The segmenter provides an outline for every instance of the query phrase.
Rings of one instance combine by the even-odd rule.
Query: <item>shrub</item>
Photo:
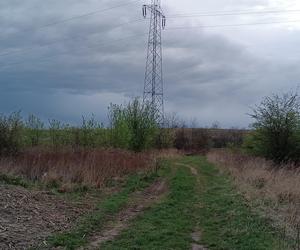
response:
[[[247,131],[246,130],[234,129],[225,130],[219,129],[212,129],[211,132],[215,136],[211,136],[211,143],[213,148],[217,148],[234,147],[241,147],[243,143],[245,135]]]
[[[129,148],[130,134],[129,127],[126,121],[125,115],[123,111],[123,107],[118,105],[113,105],[112,103],[109,109],[110,130],[110,144],[112,147],[119,148],[127,149]]]
[[[20,112],[16,112],[9,115],[10,116],[1,115],[0,118],[0,155],[2,156],[15,155],[19,153],[22,143],[22,135],[21,137],[23,127],[22,118],[21,120]]]
[[[174,147],[175,137],[175,130],[171,128],[161,128],[158,133],[156,140],[155,147],[158,149],[165,149],[172,148]]]
[[[149,148],[154,145],[156,136],[158,131],[158,126],[154,118],[152,106],[148,104],[141,104],[139,100],[135,99],[127,105],[125,107],[121,105],[111,105],[110,109],[110,115],[112,144],[113,146],[132,150],[138,152]]]
[[[299,113],[300,104],[298,95],[294,93],[288,93],[290,94],[274,95],[273,96],[264,98],[260,105],[256,106],[253,110],[253,114],[250,115],[255,121],[253,125],[255,131],[249,135],[245,143],[245,146],[247,150],[253,153],[270,159],[277,163],[292,161],[298,161],[300,158],[300,118]]]
[[[176,149],[183,149],[189,151],[197,152],[199,151],[203,151],[207,150],[210,146],[211,145],[210,138],[208,132],[208,130],[204,129],[192,129],[182,128],[176,130],[175,145]]]
[[[181,150],[186,148],[188,144],[188,139],[185,134],[185,129],[183,128],[179,128],[181,129],[176,129],[175,139],[174,144],[176,149]]]
[[[37,117],[32,114],[30,114],[25,124],[27,132],[26,134],[30,142],[31,146],[35,146],[39,145],[42,133],[44,127],[44,123]]]
[[[100,128],[101,130],[102,125],[97,122],[94,115],[92,115],[91,118],[88,119],[83,116],[82,119],[82,125],[80,131],[80,145],[84,147],[90,147],[92,148],[96,147],[97,141],[97,133]]]

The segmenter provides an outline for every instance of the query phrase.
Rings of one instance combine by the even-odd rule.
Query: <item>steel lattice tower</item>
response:
[[[143,6],[143,15],[146,19],[148,10],[150,13],[150,24],[148,42],[147,58],[145,75],[144,86],[143,102],[151,104],[153,109],[153,114],[157,122],[163,127],[164,121],[164,107],[163,84],[162,55],[162,40],[161,33],[164,28],[166,23],[166,19],[161,8],[160,0],[151,0],[151,4]]]

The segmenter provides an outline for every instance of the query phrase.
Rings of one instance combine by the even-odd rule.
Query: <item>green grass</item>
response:
[[[181,167],[175,170],[177,171],[169,178],[170,188],[169,195],[160,203],[147,210],[134,221],[127,230],[122,233],[118,238],[101,246],[101,249],[111,250],[122,249],[161,249],[165,250],[170,249],[190,249],[190,235],[196,222],[191,214],[193,211],[193,205],[196,201],[196,193],[195,187],[196,179],[187,168]]]
[[[0,184],[12,185],[16,186],[20,186],[25,188],[29,188],[33,186],[33,183],[30,182],[23,179],[23,178],[10,175],[0,173]]]
[[[109,250],[122,249],[155,249],[159,250],[178,249],[190,249],[193,242],[191,235],[193,231],[200,231],[202,238],[200,243],[209,249],[228,250],[269,250],[277,249],[278,237],[276,230],[272,228],[266,220],[253,213],[242,197],[234,188],[229,177],[221,174],[213,165],[208,163],[204,157],[184,157],[178,162],[184,164],[193,166],[198,172],[200,176],[194,177],[186,166],[177,166],[174,176],[170,176],[170,194],[160,203],[147,210],[132,222],[129,227],[115,239],[102,245],[101,249]],[[199,182],[195,181],[197,177]]]
[[[98,205],[96,210],[87,215],[80,219],[77,225],[70,231],[55,235],[49,238],[48,242],[51,247],[56,247],[60,246],[66,249],[75,249],[86,244],[88,236],[92,233],[99,230],[103,227],[104,223],[123,208],[124,208],[130,198],[130,194],[138,190],[142,190],[148,186],[158,177],[158,174],[152,174],[148,175],[144,174],[139,174],[130,176],[122,189],[122,191],[107,198]]]
[[[197,216],[198,226],[202,232],[202,243],[206,245],[209,249],[252,250],[278,249],[278,236],[275,229],[271,227],[268,221],[253,213],[248,205],[242,197],[235,189],[228,176],[223,175],[218,171],[216,167],[206,161],[205,157],[191,157],[184,160],[187,163],[197,167],[200,175],[201,185],[200,184],[199,208],[195,214]]]
[[[100,191],[99,190],[95,188],[87,186],[88,185],[79,184],[73,185],[72,189],[66,192],[61,192],[60,189],[62,184],[58,182],[45,183],[38,181],[32,181],[19,176],[15,176],[7,174],[4,174],[0,173],[0,185],[6,185],[17,186],[25,188],[31,190],[44,190],[49,191],[56,195],[61,196],[66,199],[73,200],[78,200],[82,198],[86,193],[93,194]]]

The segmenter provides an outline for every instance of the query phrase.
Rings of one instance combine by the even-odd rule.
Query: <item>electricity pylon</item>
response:
[[[166,22],[166,18],[161,8],[160,0],[151,0],[151,4],[147,5],[143,5],[143,15],[145,19],[150,11],[150,24],[148,42],[147,58],[145,75],[144,86],[143,102],[151,105],[153,110],[154,117],[158,124],[162,126],[164,125],[164,107],[163,84],[162,55],[162,46],[161,31],[165,28]]]

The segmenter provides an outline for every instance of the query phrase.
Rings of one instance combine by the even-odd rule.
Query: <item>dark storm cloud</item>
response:
[[[120,24],[141,18],[140,3],[130,5],[52,26],[36,29],[47,24],[92,11],[114,6],[119,3],[108,1],[87,0],[83,1],[66,0],[62,1],[11,0],[0,4],[0,20],[2,33],[0,37],[0,112],[6,112],[22,109],[25,113],[34,112],[45,117],[55,117],[72,122],[83,113],[96,113],[104,119],[107,105],[111,102],[123,103],[129,97],[142,95],[145,61],[148,20],[140,21],[117,27]],[[183,117],[197,117],[201,124],[206,125],[218,120],[225,126],[246,126],[249,121],[245,115],[249,108],[263,96],[274,91],[292,88],[299,76],[296,59],[291,62],[264,57],[248,49],[244,43],[235,41],[239,38],[235,36],[229,37],[217,32],[209,32],[200,29],[174,30],[164,30],[164,66],[165,88],[168,112],[176,111]],[[236,9],[248,6],[264,5],[267,1],[229,1],[225,5],[234,5]],[[169,28],[190,24],[187,22],[170,21]],[[168,3],[166,9],[172,11]],[[297,32],[293,37],[300,38]]]

